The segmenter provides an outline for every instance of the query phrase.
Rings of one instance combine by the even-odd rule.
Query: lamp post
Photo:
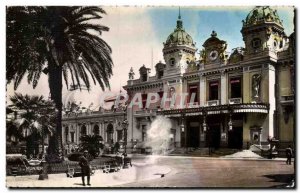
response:
[[[229,129],[230,132],[232,129],[232,124],[233,126],[232,121],[232,115],[230,114],[228,125]]]
[[[181,116],[181,124],[179,126],[181,130],[181,135],[184,135],[184,143],[180,144],[183,146],[184,146],[185,150],[186,153],[187,151],[187,137],[185,129],[185,115],[183,112]]]
[[[127,133],[128,125],[128,121],[126,118],[122,123],[123,130],[124,134],[124,146],[125,150],[123,151],[125,151],[125,155],[126,155],[126,151],[127,139]]]
[[[204,111],[204,107],[202,110],[203,120],[203,125],[202,123],[203,128],[203,132],[207,132],[206,135],[208,143],[209,152],[209,156],[211,153],[210,142],[211,144],[210,134],[207,128],[206,119],[207,114],[205,110]]]
[[[233,110],[231,106],[229,105],[228,109],[229,113],[229,119],[228,126],[228,130],[231,131],[232,129],[233,124],[232,121],[232,116]]]
[[[127,164],[127,158],[126,160],[127,154],[126,150],[127,142],[127,133],[128,125],[128,121],[129,120],[125,119],[124,120],[122,123],[123,130],[124,134],[124,161],[123,168],[127,168],[128,167]]]

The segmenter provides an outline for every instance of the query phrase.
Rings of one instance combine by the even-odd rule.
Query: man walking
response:
[[[292,149],[290,144],[287,149],[286,147],[286,155],[287,159],[286,164],[291,165],[291,159],[293,154]]]
[[[92,185],[90,183],[90,166],[88,158],[88,152],[89,151],[85,150],[83,156],[82,155],[79,159],[79,164],[81,168],[82,178],[82,182],[84,187],[85,185],[85,176],[87,176],[87,184],[88,186]]]

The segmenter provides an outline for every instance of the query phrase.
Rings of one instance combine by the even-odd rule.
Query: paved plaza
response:
[[[122,187],[192,187],[199,187],[203,188],[207,187],[216,188],[232,187],[239,188],[269,188],[286,187],[292,181],[294,174],[294,165],[286,165],[285,159],[268,160],[266,159],[234,159],[212,158],[193,158],[187,159],[183,157],[178,157],[174,158],[170,157],[163,157],[157,160],[157,164],[162,164],[167,163],[168,166],[172,168],[171,172],[163,178],[146,181],[136,182],[122,185]]]
[[[60,187],[81,188],[114,187],[152,187],[156,188],[163,187],[210,187],[214,188],[221,187],[244,187],[255,188],[259,187],[263,188],[272,187],[285,187],[292,181],[294,174],[294,165],[286,165],[284,159],[269,160],[265,159],[239,159],[188,157],[180,156],[138,156],[133,158],[133,166],[115,173],[106,174],[99,170],[91,177],[91,182],[92,186],[82,186],[80,177],[71,178],[67,178],[65,174],[49,174],[49,180],[39,181],[37,175],[27,176],[7,176],[7,187]]]

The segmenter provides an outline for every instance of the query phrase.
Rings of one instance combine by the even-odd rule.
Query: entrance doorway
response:
[[[195,118],[191,118],[187,120],[187,126],[188,124],[187,133],[187,146],[190,147],[199,147],[200,130],[200,126],[199,119]]]
[[[228,146],[229,148],[240,149],[243,147],[243,127],[233,127],[231,131],[228,131]]]
[[[207,145],[208,147],[212,147],[216,149],[218,149],[220,146],[220,125],[216,125],[214,126],[210,126],[208,131],[207,134]]]

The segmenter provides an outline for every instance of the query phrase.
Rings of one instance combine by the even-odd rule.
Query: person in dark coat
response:
[[[89,151],[85,150],[83,156],[82,155],[79,159],[79,164],[81,168],[82,178],[82,182],[84,187],[85,185],[85,176],[87,176],[87,185],[91,186],[90,181],[90,166],[88,158],[88,152]]]
[[[287,156],[286,164],[291,165],[291,160],[293,153],[291,146],[290,144],[287,149],[286,147],[286,158]]]

